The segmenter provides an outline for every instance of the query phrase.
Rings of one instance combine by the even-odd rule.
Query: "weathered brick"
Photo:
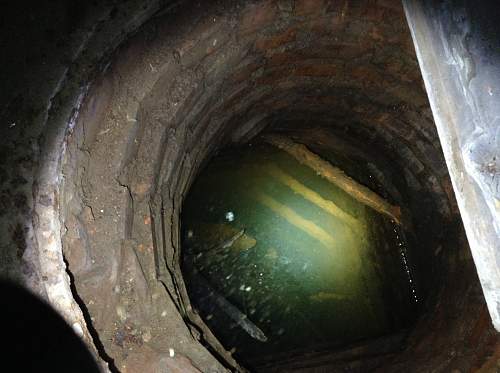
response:
[[[309,22],[309,27],[312,32],[317,35],[333,34],[337,34],[345,28],[346,24],[346,18],[340,13],[335,13],[314,19]]]
[[[298,67],[293,70],[293,75],[298,76],[324,77],[332,76],[336,75],[339,71],[339,65],[330,63],[328,64],[322,64],[312,63],[307,65]]]
[[[246,7],[243,12],[240,24],[240,34],[246,34],[251,33],[266,27],[273,23],[276,18],[278,11],[275,1],[267,0],[269,1],[263,1],[256,4],[251,4]]]
[[[284,68],[276,68],[270,71],[266,71],[263,75],[255,80],[256,84],[262,85],[273,84],[279,81],[288,77],[290,77],[291,73],[291,70],[288,66]]]
[[[301,57],[298,54],[289,52],[280,52],[272,55],[267,59],[267,65],[270,66],[280,65],[288,63],[291,63],[299,59]]]
[[[350,75],[353,79],[362,83],[362,85],[366,86],[368,85],[376,87],[382,87],[388,85],[385,77],[373,67],[363,65],[361,66],[356,66],[352,67],[350,71]]]
[[[371,28],[369,35],[373,40],[378,42],[382,42],[386,39],[382,32],[381,33],[380,28],[375,25]]]
[[[231,76],[232,81],[237,82],[241,82],[245,80],[250,79],[253,73],[262,66],[262,64],[257,62],[252,62],[236,70]]]
[[[304,16],[314,14],[320,14],[325,12],[326,8],[326,0],[295,0],[295,14],[299,16]]]
[[[362,17],[367,20],[377,22],[383,22],[384,20],[385,12],[385,8],[380,6],[379,6],[378,2],[371,0],[366,2],[364,8],[363,7]]]
[[[276,35],[271,36],[258,39],[255,43],[255,48],[260,51],[264,52],[270,49],[274,49],[279,47],[296,39],[297,29],[295,28],[290,28]]]
[[[377,0],[377,4],[382,7],[396,11],[400,14],[402,13],[402,6],[401,1],[395,0]]]
[[[372,53],[374,48],[372,44],[366,46],[362,44],[356,43],[346,43],[342,42],[336,43],[322,44],[320,48],[316,47],[312,47],[305,49],[301,50],[302,55],[306,58],[323,59],[341,59],[350,60],[364,56]]]

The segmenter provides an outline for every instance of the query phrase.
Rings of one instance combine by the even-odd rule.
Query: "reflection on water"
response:
[[[305,349],[312,346],[336,346],[388,333],[403,327],[413,320],[416,299],[413,277],[409,269],[403,232],[389,220],[354,199],[287,154],[269,145],[260,145],[228,151],[214,159],[198,177],[184,203],[182,216],[183,236],[183,269],[192,303],[227,349],[244,362],[276,352]]]

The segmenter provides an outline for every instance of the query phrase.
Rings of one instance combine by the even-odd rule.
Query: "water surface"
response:
[[[269,145],[255,145],[225,152],[214,159],[200,174],[185,200],[182,216],[183,240],[183,269],[192,303],[227,349],[234,351],[234,356],[244,362],[273,353],[327,346],[341,346],[357,341],[390,333],[407,325],[414,316],[415,305],[414,288],[404,252],[408,249],[397,226],[386,218],[356,200],[284,152]],[[248,319],[247,331],[232,313],[217,301],[217,297],[222,297]],[[248,325],[257,327],[267,337],[265,342],[249,335]]]

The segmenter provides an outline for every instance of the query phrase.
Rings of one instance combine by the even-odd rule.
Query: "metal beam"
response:
[[[479,2],[472,0],[445,1],[423,0],[403,0],[404,7],[438,132],[469,243],[487,304],[496,330],[500,331],[500,121],[500,8],[497,1],[486,0]]]

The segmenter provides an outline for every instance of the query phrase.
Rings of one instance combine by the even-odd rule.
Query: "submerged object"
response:
[[[185,264],[189,269],[193,279],[202,290],[203,292],[207,294],[215,304],[253,338],[266,343],[267,338],[262,330],[250,320],[247,316],[211,286],[209,282],[193,265],[186,261]],[[244,229],[235,232],[232,228],[222,224],[206,224],[212,228],[208,231],[217,231],[224,234],[231,232],[232,236],[217,244],[207,249],[206,252],[215,250],[216,251],[223,249],[231,248],[239,243],[238,249],[246,250],[256,245],[256,240],[246,235]]]
[[[234,213],[230,211],[225,214],[225,216],[226,220],[230,222],[234,221]]]
[[[204,243],[202,251],[208,252],[231,248],[237,251],[245,251],[251,249],[256,245],[257,241],[246,232],[245,229],[238,229],[227,224],[197,223],[197,240]]]
[[[229,248],[233,246],[235,242],[241,238],[245,233],[245,230],[243,229],[238,232],[232,237],[225,241],[220,245],[218,245],[212,249],[222,248],[221,249]]]
[[[248,318],[246,314],[245,314],[232,304],[223,296],[211,286],[207,279],[203,276],[193,267],[191,270],[191,274],[199,287],[202,288],[205,293],[209,295],[210,299],[224,312],[239,326],[248,333],[251,337],[265,343],[268,340],[263,331]]]
[[[359,228],[360,222],[354,217],[337,206],[333,201],[325,199],[319,194],[288,174],[280,168],[274,164],[269,164],[262,167],[264,170],[283,184],[290,188],[293,192],[299,194],[304,198],[318,207],[346,223],[351,228],[355,230]]]
[[[287,138],[277,135],[265,135],[264,140],[268,143],[288,153],[301,163],[313,169],[316,173],[337,186],[358,201],[389,217],[397,223],[401,225],[401,210],[399,206],[394,206],[377,194],[365,186],[360,184],[346,174],[340,169],[332,165],[328,162],[309,150],[305,145],[297,143]]]
[[[230,317],[243,329],[253,338],[258,340],[262,342],[266,342],[267,338],[263,331],[256,325],[242,312],[238,308],[233,305],[222,296],[214,291],[213,296],[216,303],[222,310]]]
[[[294,210],[288,206],[281,203],[267,194],[265,193],[256,192],[255,197],[257,201],[277,214],[291,224],[301,230],[312,238],[317,240],[322,243],[326,248],[335,247],[336,242],[334,238],[330,233],[319,226],[313,221],[305,218],[300,215]]]
[[[332,300],[341,301],[346,300],[349,298],[347,296],[340,294],[329,292],[325,292],[321,291],[317,293],[310,296],[310,300],[315,301],[320,301],[318,302],[324,301],[328,301]]]

